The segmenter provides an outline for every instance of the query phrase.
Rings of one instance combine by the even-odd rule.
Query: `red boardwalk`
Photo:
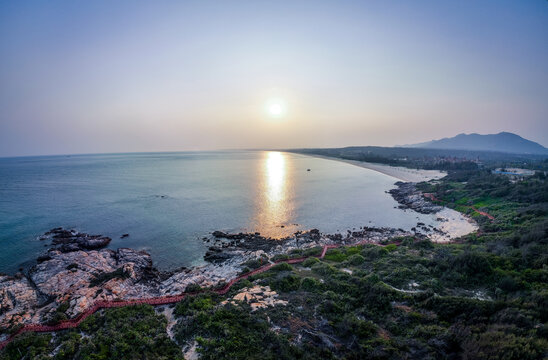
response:
[[[54,325],[50,325],[32,324],[26,325],[13,334],[6,340],[0,343],[0,351],[12,341],[15,336],[27,332],[50,332],[69,329],[78,327],[86,318],[102,308],[114,308],[139,305],[143,304],[154,305],[162,305],[176,303],[188,296],[198,295],[199,291],[193,293],[182,293],[178,295],[173,295],[143,299],[133,299],[121,301],[116,300],[106,301],[97,301],[89,308],[73,319],[66,320]],[[216,294],[222,295],[226,294],[234,284],[240,280],[270,270],[275,264],[284,263],[292,264],[301,263],[309,257],[302,257],[285,260],[281,260],[277,261],[273,264],[268,264],[233,279],[226,284],[223,288],[219,289],[213,290]],[[319,258],[324,258],[328,249],[340,247],[340,245],[324,245],[323,250]],[[372,243],[365,240],[357,244],[365,244]]]

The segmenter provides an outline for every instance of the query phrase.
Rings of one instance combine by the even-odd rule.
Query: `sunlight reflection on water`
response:
[[[275,151],[269,151],[264,153],[264,157],[259,164],[259,177],[257,193],[256,197],[257,201],[255,212],[255,226],[258,231],[274,237],[282,237],[292,234],[295,230],[294,225],[288,223],[293,206],[290,191],[292,187],[290,183],[292,178],[290,171],[291,171],[290,160],[284,153]]]

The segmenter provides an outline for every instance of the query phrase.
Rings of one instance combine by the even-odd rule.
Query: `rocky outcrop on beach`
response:
[[[389,190],[389,192],[392,196],[399,204],[401,209],[411,209],[423,214],[429,214],[436,213],[444,208],[434,204],[425,198],[422,192],[416,188],[415,183],[403,182],[396,182],[397,188]]]

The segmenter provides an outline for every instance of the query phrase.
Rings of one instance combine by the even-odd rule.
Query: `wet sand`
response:
[[[443,209],[434,215],[445,220],[439,224],[438,228],[444,233],[442,234],[436,233],[428,235],[431,241],[439,243],[447,243],[452,240],[471,233],[477,231],[479,228],[475,221],[461,213],[452,209],[444,207]]]
[[[449,208],[445,207],[432,216],[443,219],[438,226],[442,233],[432,233],[427,235],[433,242],[446,243],[465,235],[469,234],[480,229],[474,220],[459,212]],[[344,162],[353,165],[379,172],[404,182],[419,182],[440,179],[448,174],[437,170],[430,170],[412,169],[401,167],[343,159],[318,155],[309,155],[324,159]]]
[[[379,172],[405,182],[419,182],[433,180],[442,178],[448,174],[437,170],[432,170],[412,169],[403,167],[380,164],[375,163],[363,162],[355,160],[349,160],[338,158],[312,154],[306,154],[307,156],[311,156],[329,160],[344,162],[353,165]]]

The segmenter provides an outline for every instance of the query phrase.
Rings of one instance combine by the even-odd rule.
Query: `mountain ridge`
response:
[[[401,147],[433,149],[470,150],[479,151],[493,151],[518,154],[539,154],[548,155],[548,149],[536,142],[524,138],[516,134],[508,132],[502,132],[495,134],[489,134],[483,135],[476,133],[472,133],[468,134],[462,133],[450,138],[445,138],[414,144],[404,145]]]

